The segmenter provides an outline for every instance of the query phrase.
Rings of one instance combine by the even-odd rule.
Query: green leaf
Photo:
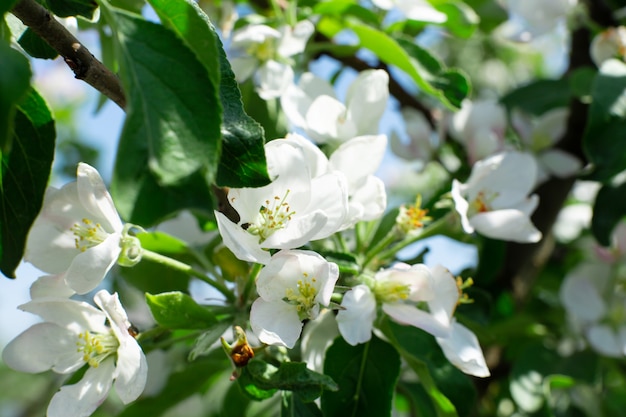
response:
[[[31,28],[27,28],[19,39],[18,44],[31,56],[35,58],[46,59],[55,59],[59,55],[57,51],[53,49],[50,45],[35,33]]]
[[[330,0],[332,1],[319,2],[315,5],[313,13],[316,15],[329,16],[341,19],[350,16],[354,17],[367,24],[377,27],[381,24],[380,19],[376,14],[369,9],[359,5],[354,0]]]
[[[512,91],[500,99],[500,102],[510,109],[518,108],[532,115],[538,116],[552,109],[567,106],[571,97],[570,85],[568,79],[560,79],[558,80],[541,80],[533,82]]]
[[[1,2],[0,3],[0,16],[4,16],[5,13],[12,9],[13,5],[18,1],[16,0],[5,0]]]
[[[91,20],[97,7],[97,4],[95,0],[44,0],[47,6],[55,15],[60,17],[81,16]]]
[[[160,253],[177,254],[184,254],[188,252],[187,244],[183,241],[166,233],[158,231],[152,232],[138,233],[136,237],[140,240],[141,248]]]
[[[623,218],[626,214],[626,200],[624,196],[626,192],[626,182],[616,186],[606,185],[601,188],[598,193],[594,205],[591,226],[591,230],[594,236],[601,245],[608,246],[611,244],[611,236],[614,228]]]
[[[15,271],[22,257],[28,231],[41,208],[54,154],[56,132],[53,118],[44,101],[35,90],[30,90],[27,96],[17,107],[15,117],[13,142],[10,152],[2,154],[0,201],[1,256],[0,269],[4,275],[15,278]]]
[[[186,0],[149,0],[163,23],[174,31],[196,55],[207,70],[211,79],[217,84],[219,81],[219,96],[223,107],[222,144],[222,155],[217,174],[217,183],[222,186],[237,187],[256,187],[266,185],[270,182],[265,161],[263,128],[246,114],[243,108],[241,94],[222,45],[209,19],[194,1]]]
[[[449,71],[444,68],[442,63],[422,48],[409,41],[397,41],[386,34],[374,28],[352,21],[347,21],[348,25],[360,39],[361,46],[370,50],[376,54],[380,60],[390,65],[394,65],[408,74],[423,92],[436,98],[446,106],[453,110],[460,108],[460,101],[469,94],[469,84],[466,78],[457,70]]]
[[[466,39],[472,36],[480,23],[480,18],[474,10],[464,2],[456,0],[447,0],[442,2],[438,1],[433,3],[433,4],[437,10],[447,15],[447,20],[442,24],[449,32],[458,37]]]
[[[451,399],[455,398],[457,403],[467,409],[471,409],[476,396],[475,389],[467,376],[452,368],[443,355],[432,336],[419,329],[409,326],[403,326],[386,319],[380,327],[384,333],[410,367],[419,377],[420,382],[432,402],[438,417],[458,417],[457,410]]]
[[[202,168],[208,168],[208,175],[210,179],[217,168],[220,151],[221,106],[217,96],[217,87],[208,76],[208,72],[189,49],[170,31],[161,26],[124,12],[108,9],[108,20],[116,34],[120,55],[121,73],[129,101],[126,119],[120,142],[146,142],[148,151],[145,161],[161,185],[173,185],[179,183]],[[127,159],[120,155],[118,165]],[[129,165],[136,167],[136,162]]]
[[[191,363],[185,364],[181,371],[171,374],[165,386],[157,396],[144,396],[126,407],[117,417],[159,417],[172,406],[181,402],[191,396],[206,391],[209,387],[214,388],[219,383],[228,379],[228,372],[222,372],[231,366],[226,356],[218,350],[213,357],[207,358]],[[214,394],[211,400],[218,401]]]
[[[243,390],[254,399],[259,400],[268,398],[278,390],[291,391],[298,394],[304,403],[313,401],[321,395],[323,391],[336,391],[338,387],[331,377],[309,370],[303,362],[282,362],[278,368],[258,358],[254,358],[248,362],[247,366],[242,369],[242,373],[239,377],[238,381]]]
[[[603,182],[609,181],[615,175],[622,172],[626,163],[626,64],[614,59],[604,64],[593,82],[591,94],[593,100],[590,106],[587,126],[583,139],[583,148],[594,170],[585,178]]]
[[[286,391],[283,392],[281,407],[281,417],[324,417],[317,405],[313,402],[304,402],[299,394]]]
[[[146,292],[146,300],[153,316],[159,325],[166,328],[179,329],[200,329],[214,326],[217,322],[215,316],[206,308],[199,305],[189,296],[180,292],[170,292],[153,295]]]
[[[239,188],[244,187],[260,187],[270,183],[265,156],[263,128],[254,120],[246,114],[243,108],[240,91],[222,45],[218,39],[221,76],[220,89],[220,98],[224,107],[224,123],[222,128],[223,142],[223,149],[217,176],[217,185]]]
[[[325,416],[330,417],[358,416],[363,417],[379,417],[390,416],[393,394],[400,370],[400,359],[398,353],[392,346],[374,336],[369,342],[355,346],[351,346],[340,337],[327,349],[324,365],[324,373],[335,380],[339,386],[339,392],[324,392],[322,396],[322,410]]]
[[[224,321],[217,322],[195,340],[194,345],[188,356],[188,361],[195,361],[198,357],[207,355],[215,349],[215,344],[229,327],[233,324],[228,320],[222,320]]]
[[[0,72],[0,150],[7,153],[11,147],[12,133],[16,104],[28,91],[30,84],[30,79],[32,74],[28,60],[24,55],[12,48],[6,43],[0,42],[0,62],[2,62],[2,69]]]

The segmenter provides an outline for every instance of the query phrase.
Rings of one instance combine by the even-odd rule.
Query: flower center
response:
[[[255,44],[250,47],[247,52],[251,55],[257,58],[259,61],[264,62],[274,58],[276,54],[276,50],[275,45],[276,40],[272,38],[268,38],[263,42],[259,44]]]
[[[265,200],[265,205],[260,208],[258,217],[255,223],[249,224],[245,227],[248,232],[259,237],[259,244],[264,241],[276,231],[284,228],[295,213],[290,207],[289,203],[286,201],[290,191],[288,189],[283,197],[275,196],[271,199]]]
[[[105,231],[99,223],[95,223],[91,220],[84,217],[80,223],[75,223],[70,229],[73,233],[75,237],[75,247],[82,252],[103,242],[109,235],[109,233]]]
[[[402,284],[397,282],[391,281],[377,281],[374,286],[373,290],[378,300],[383,303],[393,303],[401,301],[407,300],[410,294],[410,286],[407,284]]]
[[[480,191],[477,195],[475,199],[471,202],[469,208],[468,213],[470,217],[475,214],[488,212],[492,210],[491,205],[492,201],[499,195],[495,191],[488,194],[484,191]]]
[[[424,223],[428,222],[433,219],[428,215],[427,217],[428,209],[421,209],[421,196],[418,194],[415,204],[407,206],[403,204],[396,219],[396,224],[403,233],[408,233],[415,230],[420,230],[424,227]]]
[[[318,290],[314,285],[316,282],[316,277],[309,278],[308,273],[303,273],[304,280],[298,280],[297,285],[297,290],[288,287],[285,291],[285,296],[284,301],[295,306],[300,320],[309,319],[315,319],[313,310],[317,303],[315,300]]]
[[[116,353],[120,343],[111,330],[109,333],[103,334],[97,333],[93,334],[88,331],[78,334],[77,348],[78,352],[83,352],[83,360],[92,367],[97,368],[101,362],[111,355]]]

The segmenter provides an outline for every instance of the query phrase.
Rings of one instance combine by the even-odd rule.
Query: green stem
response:
[[[180,271],[187,274],[187,275],[195,277],[207,283],[212,286],[225,296],[229,302],[234,302],[236,298],[233,292],[223,284],[212,279],[203,273],[194,269],[189,265],[172,258],[160,254],[149,250],[143,249],[142,259],[148,260],[168,267],[172,269]]]
[[[352,417],[356,417],[357,413],[359,398],[361,392],[362,382],[364,378],[363,375],[364,375],[367,359],[368,354],[371,341],[368,341],[365,345],[364,349],[363,356],[360,366],[356,389],[355,388],[354,406],[352,414]]]
[[[421,233],[406,238],[397,244],[384,251],[383,251],[378,254],[379,259],[388,259],[393,257],[400,250],[420,240],[436,235],[441,234],[449,225],[451,218],[454,214],[452,211],[445,215],[422,230]]]
[[[244,290],[242,294],[242,301],[245,303],[248,298],[253,287],[257,277],[264,265],[260,264],[254,264],[251,270],[245,286]]]
[[[394,242],[398,237],[397,228],[394,226],[381,241],[380,241],[372,248],[366,252],[366,256],[363,265],[364,270],[374,259],[378,254]]]

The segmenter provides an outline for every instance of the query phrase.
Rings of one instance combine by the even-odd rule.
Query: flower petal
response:
[[[376,317],[376,298],[367,285],[357,285],[345,294],[341,306],[345,309],[339,310],[336,318],[339,331],[348,344],[353,346],[370,340],[374,321]]]
[[[459,290],[454,277],[448,269],[440,265],[437,265],[431,269],[432,274],[433,290],[435,294],[433,298],[428,301],[429,310],[437,319],[440,323],[449,323],[454,313],[459,297]]]
[[[470,219],[471,225],[480,233],[490,238],[523,243],[531,243],[538,242],[542,237],[542,233],[533,225],[528,216],[519,210],[513,209],[504,209],[482,213],[478,213]]]
[[[121,233],[115,233],[108,236],[103,242],[84,251],[76,256],[66,272],[65,277],[68,286],[79,294],[84,294],[96,288],[110,269],[116,262],[121,251],[120,245]]]
[[[379,122],[386,108],[389,95],[388,82],[389,84],[389,76],[385,70],[366,70],[360,72],[348,89],[346,97],[347,118],[351,120],[354,124],[356,128],[355,134],[348,136],[348,138],[356,136],[377,134],[379,130]]]
[[[254,236],[247,232],[240,226],[229,220],[223,213],[215,211],[214,213],[217,221],[218,229],[223,240],[224,245],[230,249],[237,258],[245,261],[263,264],[267,264],[271,257],[270,253],[262,249],[258,242],[258,237]]]
[[[332,154],[329,159],[331,169],[337,170],[343,172],[348,180],[349,186],[352,192],[358,186],[363,183],[368,176],[372,175],[377,171],[384,156],[387,145],[387,139],[386,135],[368,135],[353,138],[341,144]],[[362,162],[367,160],[367,164]]]
[[[538,157],[540,164],[547,169],[550,173],[559,178],[566,178],[577,174],[582,168],[582,162],[578,158],[571,154],[559,149],[551,149],[541,153]]]
[[[281,96],[281,95],[293,81],[294,75],[292,67],[288,65],[272,60],[268,60],[258,68],[255,74],[255,82],[257,86],[257,92],[262,99],[267,100],[273,99]]]
[[[325,95],[321,95],[314,99],[307,111],[305,118],[308,128],[315,136],[315,140],[321,143],[324,143],[330,140],[335,140],[344,141],[357,135],[357,128],[351,120],[346,117],[346,107],[340,101],[333,97]],[[318,138],[323,138],[322,142]]]
[[[261,342],[272,345],[280,345],[289,348],[293,348],[300,335],[303,326],[298,316],[295,306],[286,303],[282,301],[272,302],[268,302],[260,298],[252,304],[250,315],[250,326]]]
[[[2,353],[2,359],[11,368],[18,371],[32,373],[38,373],[52,369],[58,373],[69,373],[75,371],[85,364],[82,358],[82,354],[75,348],[78,340],[76,333],[53,323],[39,323],[32,326],[12,340],[4,349]]]
[[[434,316],[427,312],[419,309],[414,306],[405,304],[396,304],[384,303],[382,306],[384,312],[397,322],[404,325],[410,325],[421,329],[431,334],[436,337],[447,337],[450,331],[450,327],[443,323],[437,320]]]
[[[586,334],[589,343],[594,350],[604,355],[612,357],[623,357],[626,347],[626,340],[624,339],[607,324],[594,324],[587,329]]]
[[[308,368],[317,372],[323,373],[323,367],[325,356],[325,352],[339,334],[334,314],[331,310],[325,309],[319,315],[317,319],[308,321],[304,327],[302,332],[301,343],[302,361],[306,363]]]
[[[281,29],[281,39],[277,49],[278,53],[281,57],[290,57],[304,51],[307,42],[315,30],[313,23],[307,20],[303,20],[299,22],[292,28],[288,26],[283,26]]]
[[[443,338],[437,337],[436,340],[442,349],[444,354],[449,361],[464,373],[478,377],[486,377],[490,376],[481,347],[474,333],[458,322],[453,321],[451,325],[451,331],[448,337]]]
[[[31,299],[49,297],[68,298],[75,294],[75,291],[68,287],[65,280],[65,274],[63,274],[42,276],[33,283],[30,288],[30,295]]]
[[[603,288],[606,284],[610,275],[610,265],[601,263],[584,263],[573,270],[566,276],[560,290],[559,296],[562,303],[568,312],[576,318],[585,322],[596,322],[603,318],[607,313],[607,307],[602,295]]]
[[[62,387],[61,390],[54,395],[47,409],[47,417],[87,417],[91,415],[107,396],[111,386],[114,367],[114,361],[112,358],[104,361],[96,368],[89,367],[82,379],[78,383],[71,385]]]
[[[109,193],[100,175],[96,169],[85,163],[79,163],[77,170],[77,187],[78,197],[82,205],[89,214],[93,216],[92,220],[99,222],[107,232],[122,231],[123,225]]]
[[[106,317],[105,313],[89,304],[84,302],[69,299],[47,297],[43,298],[39,298],[18,306],[19,309],[39,316],[46,321],[71,330],[77,334],[87,329],[101,333],[107,332],[107,328],[105,324]]]

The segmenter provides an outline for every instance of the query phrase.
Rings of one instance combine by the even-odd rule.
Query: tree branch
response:
[[[126,104],[126,99],[119,78],[91,54],[89,50],[77,39],[42,6],[34,0],[20,0],[13,8],[11,12],[62,56],[67,64],[74,73],[76,78],[84,81],[112,100],[124,110]]]

